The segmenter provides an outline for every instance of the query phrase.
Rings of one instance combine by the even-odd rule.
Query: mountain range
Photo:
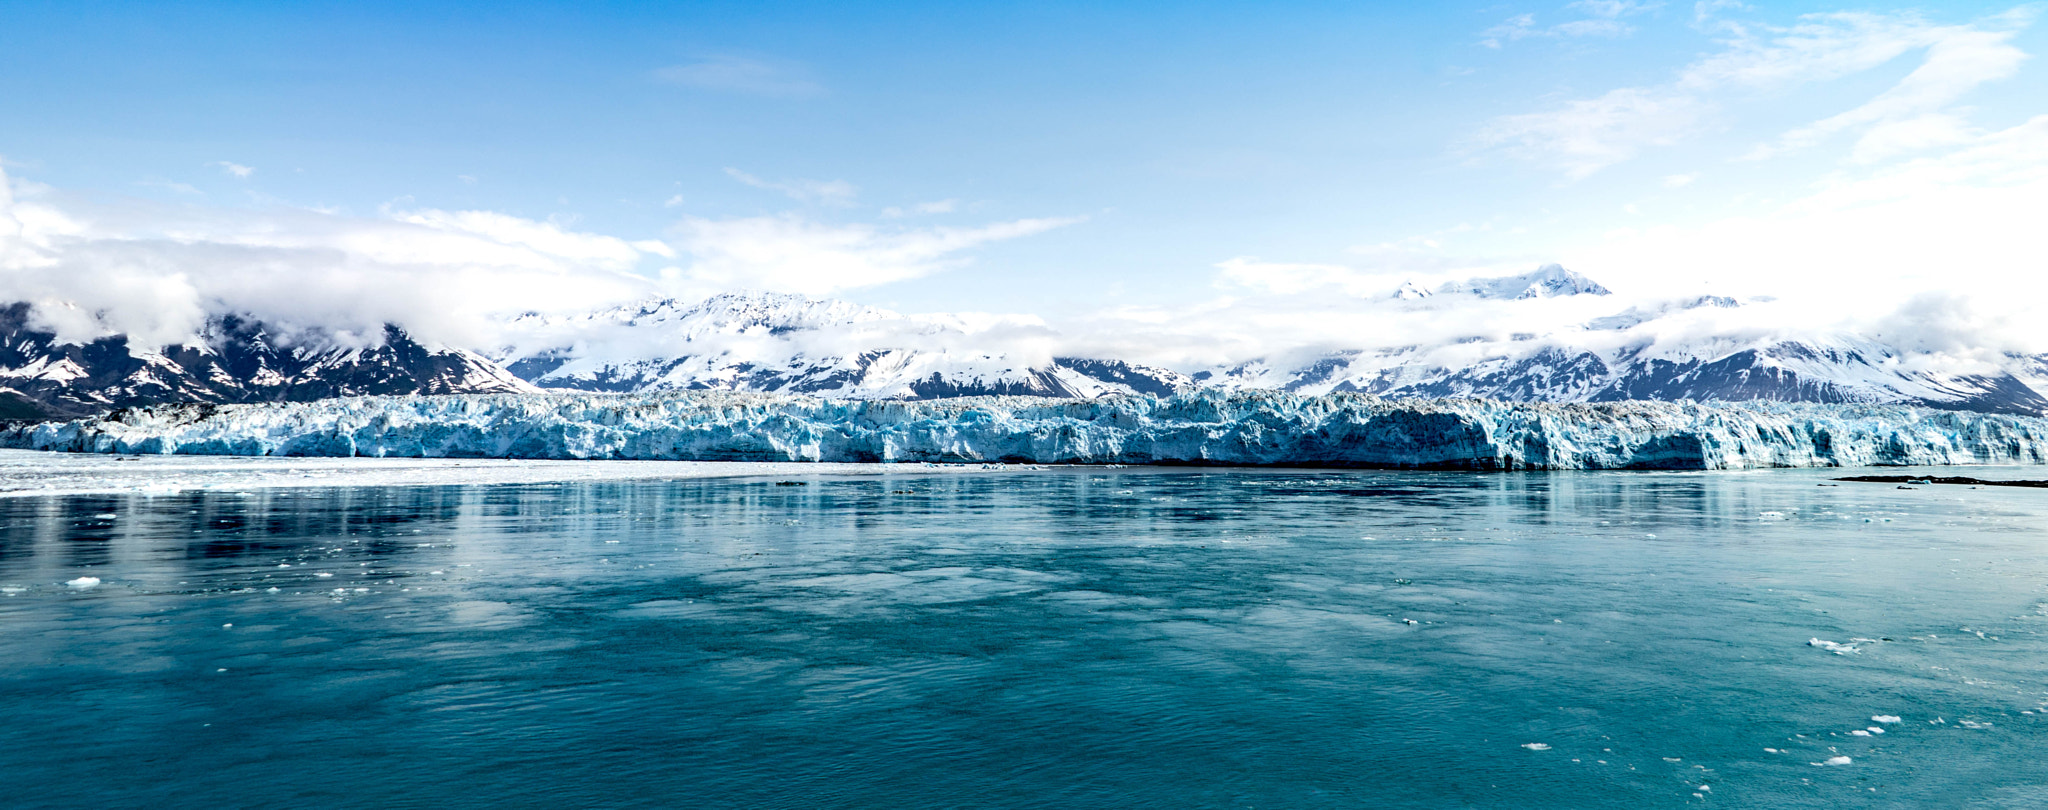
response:
[[[734,292],[696,301],[656,298],[571,316],[524,313],[505,322],[508,346],[458,347],[419,341],[395,324],[370,342],[316,330],[286,330],[249,315],[215,315],[196,338],[174,346],[132,346],[123,334],[67,343],[37,324],[27,303],[0,307],[0,418],[47,420],[159,402],[303,401],[367,394],[529,393],[545,390],[618,393],[708,389],[806,394],[835,399],[929,399],[992,394],[1090,398],[1115,393],[1171,394],[1196,388],[1275,389],[1306,394],[1361,392],[1393,398],[1474,398],[1512,401],[1743,400],[1897,403],[1996,413],[2048,414],[2048,356],[2014,356],[1993,367],[1943,365],[1870,336],[1825,333],[1795,339],[1717,335],[1677,340],[1651,338],[1661,324],[1768,301],[1709,296],[1628,307],[1544,334],[1515,334],[1506,339],[1467,338],[1394,348],[1334,350],[1305,359],[1258,359],[1209,368],[1172,370],[1112,357],[1064,356],[1043,325],[984,322],[961,316],[908,316],[848,302],[760,292]],[[1533,300],[1569,298],[1595,306],[1612,293],[1591,278],[1548,264],[1528,274],[1398,287],[1380,305],[1457,313],[1466,305],[1520,307]],[[1015,340],[980,339],[1005,329]]]

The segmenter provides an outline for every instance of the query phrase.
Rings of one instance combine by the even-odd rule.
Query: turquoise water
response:
[[[2048,583],[2048,491],[1818,484],[1826,472],[1493,474],[1083,468],[1079,470],[808,479],[807,487],[746,480],[290,490],[0,499],[0,778],[7,806],[1248,807],[2044,807],[2048,797]],[[1846,655],[1808,644],[1813,637],[1858,648]]]

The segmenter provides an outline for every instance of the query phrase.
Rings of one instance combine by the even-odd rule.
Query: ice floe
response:
[[[1808,646],[1819,648],[1838,655],[1860,654],[1860,648],[1850,644],[1842,644],[1814,637],[1807,642]]]

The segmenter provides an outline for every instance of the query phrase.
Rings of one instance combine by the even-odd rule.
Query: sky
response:
[[[1290,344],[1404,340],[1358,321],[1394,285],[1521,272],[1558,261],[1636,301],[1708,293],[1795,301],[1776,317],[1895,330],[1910,321],[1919,341],[1977,351],[2048,350],[2048,332],[2027,311],[2048,288],[2040,221],[2048,218],[2048,74],[2042,5],[1677,2],[816,4],[808,3],[33,3],[0,2],[0,296],[34,301],[70,336],[114,329],[171,341],[220,307],[367,330],[386,319],[455,343],[489,340],[489,319],[508,310],[572,310],[655,293],[691,297],[740,288],[795,292],[914,312],[1004,312],[1111,351],[1235,335],[1168,360],[1207,362]]]

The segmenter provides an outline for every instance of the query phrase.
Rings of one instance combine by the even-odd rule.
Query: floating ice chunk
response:
[[[20,586],[13,586],[0,586],[0,595],[13,595],[25,592],[27,588]]]
[[[1763,749],[1766,753],[1771,753],[1775,754],[1780,753],[1779,749],[1768,747]]]
[[[1968,729],[1985,729],[1992,728],[1993,724],[1989,722],[1982,722],[1964,719],[1959,721],[1960,725]]]
[[[329,572],[321,572],[315,574],[316,578],[330,578],[334,575]]]
[[[1544,743],[1527,743],[1520,746],[1526,749],[1533,751],[1544,751],[1551,750],[1551,746]]]
[[[1838,655],[1858,654],[1861,650],[1856,646],[1832,642],[1815,637],[1809,639],[1808,646],[1817,647]]]
[[[1872,736],[1870,731],[1860,729],[1849,731],[1849,733],[1853,736],[1867,737]]]
[[[90,588],[100,585],[102,581],[100,578],[88,576],[82,576],[64,583],[69,587],[81,589]]]
[[[92,519],[97,520],[113,520],[118,518],[118,515],[114,513],[99,513],[91,516]]]
[[[1810,763],[1817,766],[1840,766],[1852,764],[1852,759],[1847,756],[1842,756],[1838,755],[1821,762]]]
[[[1866,729],[1870,734],[1883,734],[1887,732],[1884,728],[1877,726],[1871,726]]]

